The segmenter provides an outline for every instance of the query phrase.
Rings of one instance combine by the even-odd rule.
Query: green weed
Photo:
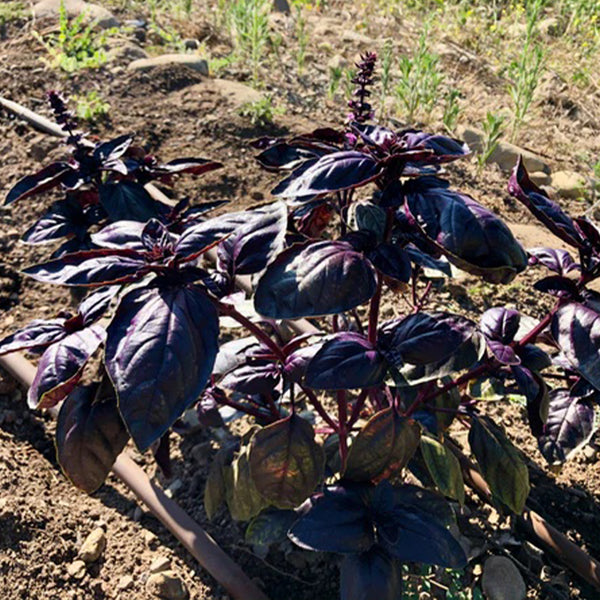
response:
[[[110,104],[103,100],[103,99],[96,91],[92,91],[83,96],[73,96],[73,99],[76,103],[76,113],[78,118],[92,123],[96,123],[107,117],[110,111]]]
[[[282,110],[274,105],[272,97],[270,95],[266,95],[259,100],[245,103],[240,107],[239,112],[240,116],[249,118],[252,124],[256,126],[264,126],[273,123],[274,116],[282,113]]]
[[[480,171],[482,170],[484,165],[487,163],[497,147],[504,130],[504,126],[505,118],[488,111],[485,119],[482,124],[483,127],[484,137],[480,151],[477,157],[478,166]]]
[[[443,111],[442,121],[445,129],[451,134],[455,131],[460,111],[460,106],[458,102],[461,93],[455,89],[450,89],[446,94],[445,98],[444,113]]]

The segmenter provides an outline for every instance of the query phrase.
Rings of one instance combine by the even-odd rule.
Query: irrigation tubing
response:
[[[158,487],[148,479],[147,475],[125,454],[120,454],[112,470],[151,510],[210,574],[238,600],[269,600],[265,595],[220,548],[213,539]],[[522,515],[518,517],[519,524],[532,542],[550,552],[575,573],[595,588],[600,590],[600,562],[590,556],[551,525],[540,515],[526,506]],[[476,467],[455,444],[446,439],[447,444],[459,460],[465,481],[486,503],[491,503],[491,493],[489,487]],[[0,104],[41,131],[60,137],[66,137],[61,128],[49,120],[19,104],[1,97]],[[20,354],[0,357],[0,365],[27,387],[32,383],[36,368]],[[282,325],[288,327],[299,334],[317,334],[319,330],[305,319],[291,321],[282,321]],[[171,200],[151,183],[145,186],[154,199],[171,204]],[[240,289],[249,292],[253,289],[249,277],[237,277],[236,283]],[[214,260],[214,252],[207,257]]]

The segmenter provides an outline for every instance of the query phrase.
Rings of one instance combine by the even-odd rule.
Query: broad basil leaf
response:
[[[488,310],[482,315],[480,322],[480,327],[482,332],[488,339],[498,341],[504,344],[510,344],[513,340],[519,328],[520,318],[520,313],[515,310],[502,307],[496,307]]]
[[[500,363],[508,365],[516,365],[520,364],[521,360],[512,347],[496,340],[486,339],[487,345],[493,355]]]
[[[387,474],[396,473],[402,470],[411,458],[418,447],[420,435],[420,427],[415,421],[399,416],[391,407],[383,410],[372,416],[359,433],[350,447],[344,477],[352,481],[365,482]]]
[[[561,249],[545,248],[539,247],[526,250],[530,256],[529,264],[535,264],[540,263],[546,267],[562,276],[574,270],[580,270],[580,265],[576,263],[567,251]]]
[[[310,149],[294,146],[284,142],[272,144],[255,157],[258,163],[264,168],[269,171],[274,171],[294,169],[307,160],[313,158],[317,157],[321,154]]]
[[[93,293],[89,294],[79,305],[78,311],[83,320],[83,324],[87,326],[94,322],[104,315],[104,314],[109,307],[113,299],[120,290],[120,286],[107,286],[93,291]]]
[[[436,160],[429,159],[425,162],[444,163],[452,161],[470,154],[470,150],[467,144],[460,140],[436,134],[431,134],[420,131],[407,131],[402,136],[402,141],[406,144],[407,148],[417,148],[422,147],[432,150]]]
[[[524,367],[513,366],[512,370],[515,380],[520,392],[524,395],[527,401],[527,409],[529,425],[534,436],[539,437],[542,433],[548,417],[549,405],[549,396],[547,386],[542,378],[536,373]]]
[[[255,433],[250,446],[249,457],[251,475],[257,490],[269,503],[279,508],[294,508],[302,503],[313,491],[322,478],[324,469],[324,450],[314,439],[314,431],[309,422],[296,415],[292,415],[267,426]]]
[[[268,317],[290,319],[334,314],[349,310],[369,300],[375,292],[376,286],[375,271],[369,261],[360,253],[356,252],[348,242],[334,241],[321,241],[294,245],[281,253],[268,267],[259,281],[254,298],[255,308],[258,313]]]
[[[554,234],[568,244],[575,247],[582,247],[583,243],[572,219],[562,211],[558,204],[550,200],[545,192],[539,188],[531,181],[520,157],[511,175],[508,186],[509,193],[523,203],[537,219],[541,222]]]
[[[538,439],[538,443],[540,451],[546,460],[553,465],[559,465],[565,462],[574,452],[588,441],[595,430],[595,413],[588,400],[577,396],[573,392],[566,389],[555,389],[550,392],[550,398],[548,418],[544,431]],[[594,395],[597,401],[597,391]]]
[[[235,229],[233,233],[219,245],[217,252],[221,269],[233,275],[247,275],[256,273],[264,270],[273,257],[283,249],[288,218],[286,205],[281,201],[268,206],[245,213],[245,224]]]
[[[392,557],[380,546],[374,545],[369,551],[358,554],[347,555],[341,565],[340,588],[340,600],[397,600],[401,597],[402,585],[402,574],[401,563]]]
[[[249,395],[260,394],[271,394],[281,379],[281,372],[278,365],[270,361],[257,361],[247,364],[243,364],[228,372],[219,383],[220,386],[240,393]]]
[[[387,367],[385,360],[382,355],[368,339],[357,333],[345,332],[339,334],[325,343],[308,364],[305,376],[307,385],[315,389],[351,389],[372,387],[381,383],[385,378]]]
[[[8,205],[15,201],[47,190],[57,186],[68,172],[72,171],[72,167],[68,163],[62,162],[56,162],[44,168],[35,174],[27,176],[18,181],[9,191],[3,204]]]
[[[352,228],[361,231],[367,231],[373,233],[379,241],[383,241],[386,224],[386,211],[370,201],[359,201],[351,204],[349,208],[349,221]]]
[[[72,391],[81,377],[83,369],[87,361],[105,339],[106,333],[104,329],[98,325],[93,325],[88,328],[74,332],[47,348],[40,359],[35,377],[28,391],[28,403],[31,408],[49,408],[59,403]]]
[[[389,362],[395,366],[400,367],[404,364],[419,365],[434,363],[447,359],[475,334],[476,329],[474,323],[466,318],[448,313],[438,312],[425,313],[421,312],[392,321],[384,323],[380,330],[378,342],[378,347]]]
[[[358,187],[366,184],[374,179],[380,174],[381,168],[377,160],[369,155],[355,151],[343,151],[325,155],[296,177],[292,177],[285,189],[277,189],[272,192],[285,198],[291,198],[335,192]]]
[[[139,273],[143,273],[147,263],[137,251],[125,249],[121,250],[108,249],[104,250],[92,250],[79,252],[26,268],[22,272],[40,282],[76,286],[96,286],[108,284],[133,281]]]
[[[252,355],[254,351],[262,348],[254,337],[247,337],[233,340],[225,343],[220,346],[215,362],[212,374],[216,377],[222,376],[246,363],[247,355]]]
[[[99,195],[101,203],[111,221],[129,220],[145,222],[152,218],[158,218],[167,212],[167,208],[154,200],[140,183],[126,181],[121,181],[117,183],[107,183],[99,186]]]
[[[517,514],[521,514],[530,491],[528,469],[513,444],[509,441],[501,430],[487,418],[474,416],[469,434],[469,444],[482,471],[483,475],[491,490],[493,496],[499,500]]]
[[[600,315],[595,311],[581,304],[572,302],[561,306],[553,317],[551,328],[552,334],[562,352],[574,370],[578,372],[596,388],[600,388]]]
[[[129,436],[119,414],[113,392],[110,396],[98,398],[98,384],[76,388],[74,392],[68,396],[62,405],[58,417],[56,431],[56,441],[57,459],[66,476],[74,485],[88,493],[93,493],[104,482],[116,459],[127,443]]]
[[[436,439],[427,435],[422,435],[420,442],[420,447],[422,455],[430,475],[438,488],[444,495],[455,499],[462,505],[465,500],[464,483],[460,466],[457,458],[446,446]]]
[[[232,519],[240,521],[248,521],[255,517],[265,508],[267,504],[256,488],[250,470],[250,466],[246,448],[244,448],[242,452],[234,459],[230,467],[223,467],[226,500]]]
[[[245,542],[266,551],[272,545],[287,540],[287,533],[289,529],[298,518],[296,513],[291,510],[285,510],[267,509],[251,521],[246,530],[245,535]]]
[[[33,321],[23,328],[3,339],[0,343],[0,355],[22,350],[40,348],[45,347],[63,338],[67,335],[64,326],[66,319],[62,318],[48,320],[38,319]]]
[[[403,249],[393,244],[384,242],[372,251],[368,253],[368,257],[378,271],[380,271],[383,275],[402,282],[407,283],[410,279],[412,272],[410,257]]]
[[[421,230],[436,247],[447,256],[448,260],[467,272],[477,275],[492,283],[508,283],[527,266],[527,256],[506,225],[492,212],[482,206],[466,195],[449,190],[446,182],[433,177],[423,177],[405,184],[406,205]]]
[[[103,162],[110,160],[115,160],[124,155],[134,139],[130,136],[126,134],[100,144],[94,149],[93,156],[96,160]]]
[[[146,224],[139,221],[125,220],[120,220],[115,223],[111,223],[96,233],[91,235],[91,239],[93,243],[102,248],[113,249],[129,249],[141,252],[145,250],[141,237]]]
[[[304,513],[297,522],[290,530],[288,535],[293,542],[304,549],[310,550],[348,554],[367,551],[372,547],[375,541],[374,529],[368,514],[367,508],[359,494],[351,489],[339,486],[326,488],[324,492],[316,495],[306,502],[304,507]]]
[[[195,158],[179,158],[152,168],[153,174],[168,175],[188,173],[198,176],[203,174],[223,167],[222,163],[207,159]]]
[[[76,202],[72,202],[67,199],[56,202],[52,205],[49,211],[45,214],[24,234],[22,240],[30,244],[38,244],[47,243],[63,237],[74,236],[81,239],[86,233],[89,224],[82,209]]]
[[[218,349],[218,317],[214,306],[200,288],[191,286],[135,289],[123,297],[109,327],[105,355],[105,364],[117,393],[120,412],[137,447],[144,450],[163,435],[180,415],[199,398],[211,373]]]

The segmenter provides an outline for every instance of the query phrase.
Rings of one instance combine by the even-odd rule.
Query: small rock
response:
[[[146,583],[146,588],[149,593],[165,600],[186,600],[188,597],[188,592],[185,583],[173,571],[166,571],[150,575]]]
[[[548,17],[541,20],[536,24],[539,30],[542,35],[550,37],[555,37],[561,34],[561,29],[559,20],[555,17]]]
[[[346,68],[348,65],[348,60],[344,57],[338,54],[336,54],[328,61],[327,65],[329,70],[342,68]]]
[[[76,560],[67,566],[67,572],[69,576],[75,579],[81,579],[85,576],[86,572],[86,563],[82,560]]]
[[[210,82],[215,90],[228,100],[236,109],[246,103],[251,103],[259,101],[263,98],[262,94],[258,91],[240,82],[222,79],[214,79]]]
[[[531,152],[514,145],[508,142],[500,141],[497,147],[490,157],[489,161],[497,164],[504,172],[510,172],[514,167],[519,157],[522,156],[525,167],[528,172],[539,172],[550,173],[550,167],[538,156]],[[459,126],[457,131],[458,137],[464,140],[473,151],[479,151],[482,147],[485,134],[476,128]]]
[[[131,589],[133,587],[134,581],[133,577],[130,575],[125,575],[120,578],[117,584],[117,589],[123,591]]]
[[[84,541],[79,552],[80,559],[86,563],[92,563],[99,559],[106,546],[106,535],[103,529],[98,527],[93,530]]]
[[[109,48],[107,55],[107,59],[110,61],[117,61],[121,60],[129,62],[148,58],[148,54],[140,47],[133,43],[122,43],[122,42]]]
[[[188,50],[195,50],[199,49],[200,45],[197,39],[186,39],[183,41],[184,47]]]
[[[208,62],[198,56],[191,54],[165,54],[160,56],[135,60],[128,65],[128,70],[146,72],[156,67],[168,65],[183,65],[196,71],[205,76],[209,75]]]
[[[535,185],[539,186],[543,186],[550,185],[551,181],[551,176],[548,174],[541,171],[537,171],[529,174],[529,178]]]
[[[157,557],[152,563],[148,571],[153,574],[171,570],[171,561],[166,557]]]
[[[550,185],[560,197],[575,199],[582,196],[586,185],[585,179],[577,173],[570,171],[559,171],[552,174]]]
[[[133,512],[132,519],[135,522],[140,522],[143,516],[143,511],[141,507],[137,506],[136,506]]]
[[[582,452],[587,462],[595,462],[597,458],[598,453],[596,449],[593,446],[587,445],[583,448]]]
[[[273,5],[273,10],[284,14],[291,14],[290,6],[287,0],[274,0]]]
[[[104,29],[119,27],[119,22],[109,10],[101,6],[80,0],[63,0],[66,11],[69,18],[74,18],[83,14],[93,21],[100,27]],[[42,0],[33,6],[33,14],[36,19],[58,19],[60,10],[61,0]]]
[[[357,44],[360,48],[364,48],[366,49],[374,47],[374,40],[366,35],[356,32],[350,29],[348,29],[343,31],[342,36],[342,41],[348,43],[352,43]]]
[[[156,534],[149,530],[145,530],[143,534],[143,537],[146,544],[151,545],[158,541]]]
[[[482,582],[482,587],[485,595],[488,600],[523,600],[526,595],[526,587],[522,577],[518,569],[509,558],[501,556],[492,556],[486,560],[483,571]]]

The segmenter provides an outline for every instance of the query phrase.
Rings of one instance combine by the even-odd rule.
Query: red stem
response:
[[[375,344],[377,340],[377,329],[382,291],[382,278],[379,271],[376,276],[377,278],[377,285],[375,293],[371,300],[369,314],[368,337],[369,341],[373,344]]]
[[[325,422],[333,429],[337,432],[339,428],[338,424],[331,418],[323,406],[314,393],[311,389],[299,384],[300,387],[303,391],[307,397],[309,401],[313,407]]]
[[[346,464],[348,450],[347,439],[347,405],[346,390],[338,390],[337,393],[338,415],[339,424],[338,428],[339,440],[339,448],[341,463],[341,472],[344,472]]]

